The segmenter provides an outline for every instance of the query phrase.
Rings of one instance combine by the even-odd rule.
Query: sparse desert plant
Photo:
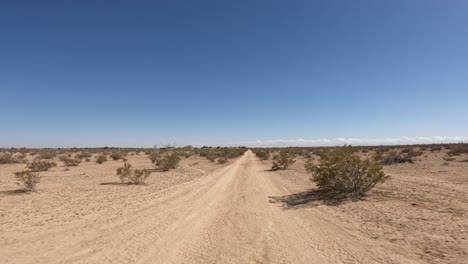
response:
[[[75,157],[80,159],[91,158],[92,156],[93,155],[87,152],[82,152],[77,154],[76,153]]]
[[[134,184],[143,184],[148,177],[150,176],[151,172],[150,170],[146,169],[133,169],[131,164],[126,162],[125,162],[123,167],[118,168],[117,171],[117,175],[120,179],[123,184],[126,180]]]
[[[380,159],[381,164],[385,165],[389,165],[401,163],[414,163],[413,158],[406,155],[398,154],[394,151],[391,151],[391,152],[387,154],[384,156],[377,155],[376,158],[376,159]]]
[[[86,158],[85,161],[86,162],[90,162],[92,160],[90,158]]]
[[[27,167],[29,169],[32,171],[36,172],[39,171],[46,171],[50,169],[51,168],[56,166],[56,164],[54,161],[50,160],[35,159],[33,162],[28,164]]]
[[[64,164],[65,166],[69,167],[73,166],[77,166],[81,163],[81,159],[77,158],[65,157],[66,158],[62,158],[61,160]]]
[[[14,173],[16,178],[24,184],[24,186],[25,190],[30,191],[34,191],[37,184],[38,183],[39,183],[41,178],[38,172],[28,171],[19,171],[21,172],[16,172]]]
[[[268,159],[270,155],[268,151],[263,149],[254,149],[253,151],[256,156],[262,160],[268,160]]]
[[[150,162],[155,163],[158,159],[160,156],[158,152],[153,151],[153,152],[148,153],[148,158],[152,161]]]
[[[284,169],[282,170],[284,170],[291,166],[291,165],[295,163],[295,157],[296,155],[287,151],[283,150],[281,150],[281,151],[273,156],[273,161],[272,170]]]
[[[448,156],[443,157],[443,160],[448,161],[455,161],[456,159],[456,158]]]
[[[99,155],[96,159],[96,163],[101,164],[107,161],[107,156],[105,155]]]
[[[110,153],[110,157],[114,160],[118,160],[123,158],[123,155],[121,153],[115,152],[111,154]]]
[[[451,146],[449,151],[447,153],[448,155],[453,156],[458,156],[462,154],[467,154],[468,152],[468,144],[457,144],[452,146]]]
[[[228,160],[226,158],[222,157],[220,159],[219,157],[217,161],[219,164],[223,164],[227,163]]]
[[[167,153],[160,158],[155,162],[156,167],[161,170],[163,171],[167,171],[171,169],[175,169],[179,163],[181,159],[179,155],[175,152],[171,152],[173,153]]]
[[[37,158],[40,159],[54,159],[52,158],[56,157],[56,153],[52,151],[45,151],[47,152],[43,152],[39,154]]]
[[[0,164],[12,164],[23,163],[24,161],[25,160],[18,157],[16,157],[9,153],[2,153],[4,154],[0,154]]]
[[[311,180],[316,183],[320,190],[338,195],[350,195],[356,197],[360,197],[373,188],[377,184],[384,181],[389,177],[384,174],[381,166],[377,160],[362,160],[354,151],[350,145],[333,150],[323,151],[320,156],[320,164],[316,165],[309,161],[305,165],[306,170],[313,175]]]

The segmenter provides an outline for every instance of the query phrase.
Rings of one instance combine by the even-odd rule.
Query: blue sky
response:
[[[352,138],[366,140],[370,139],[431,138],[436,141],[438,135],[457,141],[468,135],[468,2],[463,0],[323,1],[176,1],[2,1],[0,9],[0,147],[113,146],[149,146],[162,143],[219,145],[257,142],[274,145],[280,140],[292,140],[287,144],[303,139],[312,144],[318,139]]]

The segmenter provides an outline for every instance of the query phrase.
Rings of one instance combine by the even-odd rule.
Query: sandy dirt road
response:
[[[235,162],[214,172],[203,178],[177,185],[150,195],[145,200],[145,205],[128,213],[123,217],[116,215],[108,216],[99,221],[72,225],[57,225],[29,236],[27,240],[10,241],[3,244],[0,262],[5,263],[423,263],[403,249],[382,243],[377,243],[370,238],[343,228],[330,216],[317,210],[286,210],[271,200],[277,197],[291,193],[275,172],[268,172],[266,166],[259,161],[251,151],[247,152]]]

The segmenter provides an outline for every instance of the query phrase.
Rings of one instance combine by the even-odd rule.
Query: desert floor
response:
[[[319,199],[312,190],[314,186],[303,168],[304,159],[300,158],[290,169],[283,171],[269,171],[271,161],[261,161],[249,150],[245,155],[224,165],[212,163],[201,157],[193,157],[183,160],[177,169],[169,172],[154,172],[145,186],[119,184],[114,170],[122,165],[123,161],[109,161],[100,165],[93,162],[83,163],[76,167],[65,168],[61,165],[43,173],[43,178],[35,193],[14,192],[19,188],[12,172],[24,169],[24,164],[0,165],[0,263],[322,263],[465,263],[468,258],[468,162],[461,162],[468,157],[462,156],[444,166],[443,153],[428,153],[413,164],[384,166],[391,179],[372,190],[367,197],[358,201],[339,201]],[[151,163],[144,154],[129,156],[129,161],[136,167],[153,168]]]

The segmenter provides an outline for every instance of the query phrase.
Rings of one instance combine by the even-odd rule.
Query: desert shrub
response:
[[[43,152],[39,154],[37,158],[40,159],[54,159],[52,158],[56,157],[56,153],[52,151],[46,151],[48,152]]]
[[[29,169],[36,172],[39,171],[46,171],[50,169],[51,168],[56,166],[56,164],[54,161],[50,160],[35,159],[33,162],[28,164],[27,167]]]
[[[24,159],[20,159],[19,157],[16,157],[9,153],[2,153],[4,154],[0,154],[0,164],[11,164],[24,163]]]
[[[92,156],[93,155],[87,152],[82,152],[77,154],[76,153],[75,157],[80,159],[91,158]]]
[[[153,152],[155,151],[151,152],[150,152],[147,154],[149,159],[150,159],[152,163],[155,163],[158,159],[160,156],[158,152]]]
[[[115,152],[111,154],[110,153],[110,157],[114,160],[118,160],[123,158],[123,155],[121,153]]]
[[[381,158],[380,159],[381,164],[385,165],[389,165],[401,163],[414,163],[413,159],[410,157],[406,155],[399,154],[394,151],[392,151],[384,156],[375,156],[377,157]]]
[[[31,171],[21,171],[19,172],[15,172],[15,176],[19,181],[23,182],[25,190],[30,191],[34,191],[37,184],[38,183],[39,183],[41,178],[39,174],[39,173]]]
[[[275,154],[273,158],[273,162],[272,169],[275,170],[282,169],[286,169],[295,163],[295,159],[296,155],[285,150],[281,150],[279,153]]]
[[[443,157],[443,160],[448,161],[455,161],[456,159],[456,158],[448,156]]]
[[[125,162],[123,167],[118,168],[116,173],[119,177],[122,183],[124,183],[127,179],[130,183],[139,184],[143,184],[148,177],[150,176],[151,172],[150,170],[144,169],[133,169],[131,164],[126,162]]]
[[[354,151],[351,146],[345,147],[332,150],[323,151],[320,156],[320,164],[316,165],[309,161],[305,165],[306,170],[312,174],[312,181],[316,183],[319,189],[328,192],[336,194],[350,195],[356,197],[363,196],[366,192],[370,190],[377,184],[384,181],[389,177],[384,174],[381,166],[377,160],[362,160]]]
[[[69,167],[73,166],[77,166],[81,163],[81,159],[77,158],[65,157],[66,158],[62,158],[61,160],[64,164],[65,166]]]
[[[447,153],[448,155],[453,156],[458,156],[462,154],[467,154],[468,152],[468,144],[457,144],[452,146],[451,146],[449,151]]]
[[[107,156],[105,155],[99,155],[96,159],[96,163],[101,164],[107,161]]]
[[[85,161],[86,162],[90,162],[92,160],[90,158],[86,158]]]
[[[221,157],[223,158],[220,158],[216,161],[220,164],[223,164],[227,163],[228,159],[227,161],[227,158]]]
[[[254,149],[253,151],[256,156],[262,160],[268,160],[268,159],[270,155],[268,151],[263,149]]]
[[[156,167],[161,170],[163,171],[167,171],[171,169],[175,169],[179,163],[181,159],[179,155],[175,152],[171,152],[173,153],[166,153],[155,162]]]

